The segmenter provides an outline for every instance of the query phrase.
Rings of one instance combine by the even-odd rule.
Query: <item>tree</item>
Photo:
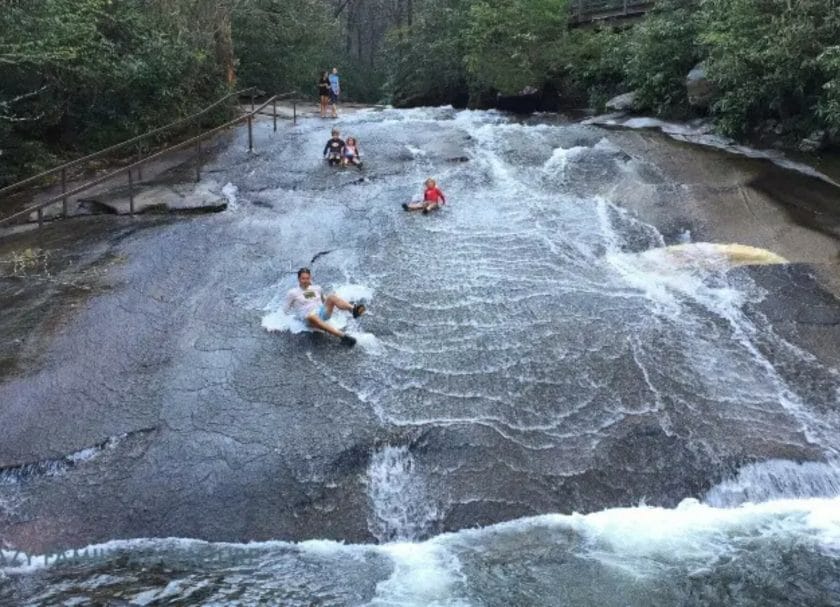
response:
[[[268,92],[278,93],[296,90],[315,95],[315,83],[320,72],[328,68],[334,60],[333,47],[339,36],[338,23],[329,4],[319,0],[252,0],[246,5],[238,7],[233,18],[233,33],[240,72],[240,78],[243,85],[259,87]]]
[[[406,20],[402,26],[394,28],[389,32],[384,52],[388,59],[385,68],[387,75],[385,87],[393,103],[400,105],[453,103],[457,105],[465,105],[467,101],[467,76],[466,65],[463,58],[466,52],[464,33],[469,25],[469,8],[472,0],[426,0],[415,11],[410,22]]]
[[[224,69],[215,59],[214,28],[200,18],[211,3],[207,0],[180,2],[169,0],[26,0],[5,0],[0,11],[0,80],[5,84],[0,92],[0,130],[4,147],[0,156],[0,177],[5,183],[53,165],[56,155],[70,155],[98,149],[177,118],[205,104],[225,90]]]
[[[541,87],[548,73],[554,71],[562,61],[568,27],[568,0],[477,0],[470,6],[469,23],[466,32],[466,64],[473,90],[491,89],[506,93],[515,93],[527,86]]]
[[[817,109],[822,98],[824,111],[831,106],[831,86],[828,90],[823,87],[831,80],[831,54],[822,54],[840,40],[840,11],[835,0],[707,0],[703,4],[700,40],[708,57],[706,61],[709,75],[719,86],[720,96],[712,108],[720,124],[727,132],[737,135],[767,119],[781,120],[794,130],[807,130],[819,125]]]
[[[685,82],[686,74],[700,61],[700,50],[697,41],[699,31],[698,16],[699,1],[695,0],[659,0],[651,13],[631,31],[626,49],[626,84],[637,93],[636,102],[639,107],[649,108],[660,114],[667,114],[676,111],[687,111],[688,103]]]

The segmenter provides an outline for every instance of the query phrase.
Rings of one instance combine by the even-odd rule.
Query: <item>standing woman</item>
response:
[[[326,113],[330,98],[330,85],[327,71],[324,71],[318,83],[318,91],[320,102],[320,117],[322,118],[326,117]]]
[[[337,116],[337,108],[340,92],[340,80],[337,68],[333,66],[332,73],[328,75],[330,89],[329,93],[330,97],[330,102],[332,106],[332,115],[335,119]]]

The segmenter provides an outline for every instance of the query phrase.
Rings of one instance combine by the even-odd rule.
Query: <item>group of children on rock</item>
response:
[[[334,127],[331,132],[331,137],[325,145],[323,154],[325,158],[331,166],[344,166],[353,165],[360,169],[363,168],[357,141],[354,137],[348,137],[346,141],[340,137],[340,131]]]
[[[338,337],[343,344],[351,347],[356,344],[356,339],[328,322],[336,308],[346,311],[356,319],[366,312],[365,304],[348,302],[334,293],[325,295],[321,287],[312,284],[310,269],[305,267],[298,270],[298,286],[288,291],[284,308],[286,312],[294,315],[311,329],[328,333]],[[324,159],[332,166],[355,166],[361,170],[362,164],[359,146],[355,137],[349,137],[345,140],[341,138],[339,129],[333,128],[323,151]],[[422,200],[402,204],[404,211],[420,211],[425,215],[446,203],[445,194],[438,188],[435,179],[429,178],[424,181],[424,190]],[[334,67],[331,77],[325,71],[321,85],[321,116],[325,118],[326,108],[326,92],[332,90],[329,99],[333,105],[333,116],[336,117],[335,105],[338,97],[338,82],[337,71]],[[328,89],[327,85],[334,85],[333,89]]]
[[[323,153],[325,160],[332,166],[346,166],[353,165],[361,170],[363,164],[361,158],[357,140],[353,137],[348,137],[346,141],[341,138],[339,129],[333,128],[331,132],[331,137],[325,145]],[[424,181],[423,200],[402,204],[403,209],[407,211],[420,211],[425,215],[446,203],[445,194],[438,188],[435,179],[429,178]]]

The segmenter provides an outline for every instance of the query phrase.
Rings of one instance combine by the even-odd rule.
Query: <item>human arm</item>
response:
[[[284,311],[286,314],[290,314],[295,301],[295,297],[294,288],[287,293],[284,304]]]

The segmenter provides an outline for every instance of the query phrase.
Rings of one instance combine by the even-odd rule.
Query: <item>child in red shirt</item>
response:
[[[403,203],[404,210],[409,211],[421,210],[425,214],[433,210],[446,203],[445,195],[437,186],[434,179],[429,178],[424,182],[425,188],[422,201],[407,203]]]

